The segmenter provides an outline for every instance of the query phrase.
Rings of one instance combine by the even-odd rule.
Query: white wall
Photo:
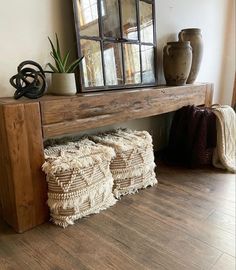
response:
[[[235,0],[156,0],[157,18],[157,32],[159,51],[159,82],[164,83],[161,65],[162,49],[167,41],[176,40],[177,34],[182,28],[197,27],[202,29],[203,37],[205,46],[202,64],[199,75],[197,80],[203,82],[213,82],[215,86],[214,102],[230,103],[231,100],[235,67]],[[64,49],[72,48],[75,55],[74,25],[72,9],[71,5],[72,1],[64,0],[26,0],[22,1],[16,0],[0,0],[0,96],[13,96],[14,90],[9,83],[9,78],[16,73],[17,66],[22,60],[30,59],[38,61],[44,68],[47,62],[51,60],[49,54],[49,44],[46,36],[53,36],[56,31],[62,40]],[[166,141],[165,131],[168,124],[168,117],[162,116],[132,121],[121,125],[139,129],[147,129],[153,134],[157,145],[161,145]]]
[[[14,90],[9,83],[9,78],[16,73],[17,66],[24,60],[30,59],[40,63],[44,68],[47,62],[51,61],[49,54],[50,50],[49,43],[46,36],[54,37],[56,31],[62,40],[63,47],[69,48],[73,47],[73,51],[75,44],[73,38],[73,15],[71,5],[72,1],[64,0],[25,0],[21,1],[17,0],[0,0],[0,96],[13,96]]]
[[[214,102],[231,104],[235,67],[235,0],[158,0],[156,9],[157,13],[157,33],[159,45],[159,59],[160,63],[163,55],[161,50],[167,41],[177,40],[177,33],[184,28],[201,28],[204,42],[204,53],[200,71],[198,76],[197,81],[202,82],[213,82],[215,87],[214,96]],[[160,82],[164,82],[162,69],[160,65],[159,72]]]
[[[236,8],[235,4],[235,0],[230,0],[232,1],[228,1],[227,16],[225,36],[224,41],[225,41],[224,46],[224,56],[222,59],[221,71],[219,91],[220,95],[219,94],[219,99],[222,104],[231,104],[233,88],[233,83],[235,74],[236,60],[236,29],[235,24],[236,20],[235,13]]]

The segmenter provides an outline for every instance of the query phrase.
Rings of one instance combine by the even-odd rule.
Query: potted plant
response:
[[[52,51],[50,53],[55,62],[55,66],[50,63],[47,64],[51,69],[50,73],[52,73],[52,80],[50,90],[51,95],[52,94],[63,95],[73,95],[77,93],[75,78],[75,76],[74,72],[79,65],[83,57],[77,59],[70,64],[68,64],[69,54],[70,56],[70,51],[67,52],[64,57],[62,56],[60,48],[59,40],[57,34],[56,35],[56,47],[53,43],[49,36],[48,38],[51,46]]]

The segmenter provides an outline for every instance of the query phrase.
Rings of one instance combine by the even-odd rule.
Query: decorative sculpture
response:
[[[35,99],[40,97],[43,95],[46,88],[46,82],[45,73],[40,65],[33,61],[30,60],[22,62],[17,69],[18,73],[10,78],[10,83],[16,90],[14,94],[14,99],[18,99],[24,96],[31,99]],[[28,67],[28,65],[36,67],[36,69],[34,68]]]

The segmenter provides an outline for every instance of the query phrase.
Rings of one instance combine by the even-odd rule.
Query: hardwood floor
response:
[[[107,210],[79,221],[73,226],[63,229],[47,223],[23,234],[15,234],[4,222],[0,220],[0,270],[10,269],[17,270],[26,270],[49,269],[58,270],[77,269],[82,270],[86,269],[105,270],[115,269],[124,270],[162,269],[175,270],[193,270],[197,269],[216,270],[235,270],[235,175],[226,173],[219,170],[211,169],[190,170],[176,167],[167,167],[160,165],[157,169],[159,183],[157,187],[149,188],[133,195],[123,197],[116,205]]]

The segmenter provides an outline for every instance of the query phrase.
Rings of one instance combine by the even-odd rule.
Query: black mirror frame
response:
[[[154,86],[157,86],[157,41],[156,34],[157,36],[156,29],[156,0],[141,0],[151,4],[152,4],[153,33],[153,43],[146,43],[140,41],[140,29],[139,6],[139,0],[135,0],[136,3],[137,19],[138,37],[139,35],[138,42],[139,46],[144,45],[152,45],[154,49],[154,66],[155,82],[151,83],[145,83],[147,84],[142,83],[142,65],[141,48],[139,49],[140,57],[140,66],[141,84],[127,84],[111,86],[107,86],[105,83],[105,73],[103,51],[103,40],[102,33],[101,12],[101,0],[97,0],[98,12],[99,38],[92,37],[86,38],[89,40],[100,41],[102,60],[102,68],[104,80],[104,86],[89,87],[85,87],[84,82],[83,71],[82,64],[81,64],[78,72],[76,73],[77,81],[79,85],[80,92],[92,92],[96,91],[117,90],[135,88],[142,88]],[[80,34],[79,17],[78,10],[77,6],[78,0],[73,0],[73,7],[75,27],[76,38],[77,44],[77,53],[78,57],[82,57],[81,48],[81,41],[80,43],[81,38]],[[119,9],[120,27],[122,30],[121,1],[122,0],[117,0],[119,4]],[[124,67],[124,57],[122,57],[123,80],[125,80]],[[134,44],[133,42],[126,41],[124,40],[123,42]],[[87,39],[84,37],[83,35],[83,39]],[[123,37],[120,38],[123,39]]]

